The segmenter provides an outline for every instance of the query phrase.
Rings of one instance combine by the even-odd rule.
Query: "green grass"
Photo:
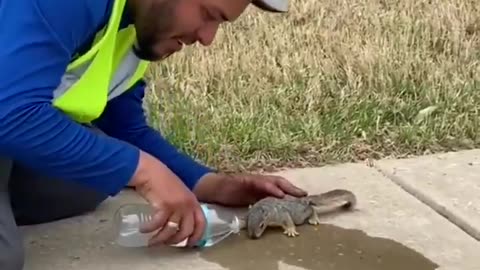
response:
[[[150,122],[176,146],[207,164],[225,170],[237,170],[268,169],[286,166],[300,167],[361,160],[368,158],[401,157],[479,147],[480,140],[480,2],[459,0],[419,1],[368,1],[306,0],[292,2],[290,14],[284,15],[263,14],[252,8],[236,22],[221,28],[213,45],[209,48],[191,47],[153,67],[150,74],[151,82],[147,102]]]

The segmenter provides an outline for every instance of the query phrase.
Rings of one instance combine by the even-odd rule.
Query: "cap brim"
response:
[[[279,13],[279,12],[283,13],[288,11],[288,7],[289,1],[287,0],[252,0],[252,4],[261,9],[265,11]]]

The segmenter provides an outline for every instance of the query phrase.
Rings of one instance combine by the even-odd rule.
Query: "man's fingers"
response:
[[[168,219],[164,226],[153,236],[151,238],[149,242],[149,245],[155,245],[157,244],[164,243],[170,238],[174,235],[177,234],[181,225],[181,219],[182,217],[180,213],[176,212],[168,218]]]
[[[145,233],[149,233],[154,231],[165,226],[166,223],[169,216],[168,212],[164,210],[160,210],[156,212],[155,213],[150,221],[143,223],[141,223],[140,228],[140,232]]]
[[[275,181],[277,186],[284,192],[290,195],[296,196],[297,197],[306,196],[308,193],[304,190],[292,184],[291,182],[284,178],[279,176],[276,176],[274,180]]]
[[[281,198],[285,196],[285,194],[281,188],[275,184],[275,181],[264,181],[261,183],[263,186],[263,188],[267,193]]]
[[[168,239],[167,239],[165,243],[169,245],[172,245],[177,244],[189,237],[192,233],[194,229],[194,219],[193,212],[189,212],[191,213],[186,213],[186,215],[182,218],[182,222],[180,227],[180,231],[173,235]]]
[[[201,208],[197,206],[193,214],[194,220],[194,230],[191,236],[188,241],[187,246],[192,247],[199,242],[204,233],[206,226],[206,224],[205,217]]]

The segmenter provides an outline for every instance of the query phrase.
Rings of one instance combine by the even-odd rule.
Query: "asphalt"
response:
[[[363,164],[345,164],[315,168],[288,170],[277,173],[313,193],[338,188],[350,189],[358,196],[358,204],[355,211],[322,217],[322,224],[318,226],[305,225],[298,228],[300,236],[290,239],[278,231],[271,230],[260,240],[249,240],[242,234],[232,236],[216,246],[200,250],[187,250],[176,248],[122,248],[115,244],[112,226],[112,216],[121,205],[128,202],[143,202],[133,193],[127,191],[108,201],[95,211],[86,215],[47,224],[23,227],[27,259],[24,270],[57,270],[77,269],[88,270],[105,269],[124,270],[136,268],[144,270],[173,269],[266,269],[317,269],[344,270],[407,269],[476,270],[480,268],[480,149],[400,160],[379,160],[372,168]]]

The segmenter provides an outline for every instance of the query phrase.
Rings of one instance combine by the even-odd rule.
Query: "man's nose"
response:
[[[198,34],[198,41],[204,46],[210,46],[213,41],[216,35],[219,25],[219,23],[213,22],[207,24],[203,27],[199,29]]]

